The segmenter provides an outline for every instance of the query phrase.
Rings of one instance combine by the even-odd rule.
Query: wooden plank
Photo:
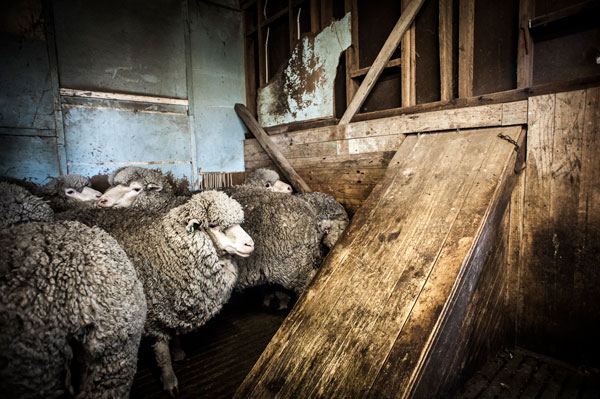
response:
[[[410,27],[404,35],[401,42],[401,63],[402,67],[401,72],[402,77],[401,88],[401,94],[402,106],[409,106],[416,105],[416,58],[415,60],[416,48],[415,23],[413,22]],[[411,0],[402,0],[402,12],[405,12]]]
[[[84,90],[80,90],[64,88],[60,88],[60,96],[89,98],[104,99],[137,102],[164,104],[179,105],[188,105],[188,99],[182,99],[163,97],[127,94],[123,93],[103,92]]]
[[[366,75],[368,72],[372,67],[366,67],[364,68],[358,69],[351,71],[350,76],[353,78],[357,78]],[[393,59],[388,62],[387,63],[384,68],[386,69],[401,66],[402,64],[402,58],[396,58],[398,59]]]
[[[269,155],[277,165],[280,170],[297,192],[311,192],[310,188],[296,172],[269,137],[260,126],[256,120],[244,105],[237,103],[234,108],[236,112],[244,122],[257,139],[263,148]]]
[[[352,78],[352,72],[359,68],[359,61],[358,57],[359,53],[358,24],[358,11],[357,0],[345,0],[345,12],[351,12],[351,45],[346,52],[346,107],[350,104],[359,87],[358,82]]]
[[[320,167],[359,169],[369,168],[382,169],[386,168],[394,153],[393,151],[378,152],[363,154],[354,154],[310,157],[304,158],[290,158],[289,161],[295,169],[301,168],[308,169]],[[275,165],[270,159],[266,160],[250,160],[246,159],[245,164],[245,168],[250,171],[259,168],[267,168],[276,169]]]
[[[441,93],[440,97],[441,101],[448,101],[452,99],[454,95],[453,57],[453,0],[439,0],[439,46],[440,68],[440,81]]]
[[[524,101],[515,101],[517,102],[503,103],[502,106],[502,125],[505,126],[520,124],[527,124],[527,103]]]
[[[459,276],[464,276],[471,260],[485,259],[487,253],[480,241],[496,229],[487,224],[498,219],[510,193],[509,175],[513,173],[516,154],[512,145],[496,136],[500,131],[514,136],[514,127],[457,133],[409,136],[389,165],[382,183],[376,186],[340,242],[329,255],[316,277],[296,305],[236,394],[236,398],[249,397],[402,397],[409,394],[405,379],[391,380],[384,378],[382,373],[405,368],[405,361],[387,362],[390,351],[397,341],[406,340],[408,333],[416,344],[408,350],[410,359],[419,357],[431,331],[429,324],[435,323]],[[421,314],[424,328],[417,331],[414,323]],[[412,326],[409,331],[405,330],[407,321]]]
[[[425,0],[412,0],[401,16],[374,62],[371,69],[366,76],[341,119],[340,124],[348,124],[358,111],[378,79],[388,61],[390,60],[391,56],[399,44],[403,34],[407,31],[410,25],[414,20],[418,11]]]
[[[474,60],[474,30],[475,0],[460,0],[459,17],[459,65],[458,85],[459,97],[469,97],[473,96],[473,82]]]
[[[519,33],[517,59],[517,88],[521,88],[531,86],[533,82],[533,61],[534,43],[531,37],[528,24],[529,19],[533,17],[535,10],[535,0],[520,0],[519,11]]]
[[[533,17],[533,13],[529,14],[528,28],[533,30],[540,27],[545,27],[555,22],[561,21],[568,18],[585,15],[590,13],[593,14],[597,14],[600,5],[597,0],[586,0],[573,5],[568,6],[556,11],[543,15]]]
[[[598,156],[600,149],[598,117],[600,113],[598,102],[598,88],[530,98],[530,127],[526,183],[523,246],[521,261],[521,289],[524,305],[519,315],[518,342],[537,351],[574,362],[583,362],[600,355],[600,346],[587,327],[600,321],[598,315],[600,306],[594,286],[600,281],[596,266],[600,255],[600,219],[597,204],[600,197],[600,160]]]
[[[281,147],[301,144],[316,143],[326,141],[345,140],[355,138],[383,136],[395,134],[401,134],[418,133],[479,127],[487,127],[526,123],[527,102],[522,101],[505,105],[501,104],[437,111],[412,115],[406,115],[376,120],[357,122],[341,126],[331,126],[279,135],[272,135],[271,139]]]
[[[263,33],[264,9],[264,0],[257,0],[257,27],[258,29],[257,34],[258,38],[259,76],[259,87],[263,87],[266,83],[267,80],[266,75],[265,45],[265,38]]]

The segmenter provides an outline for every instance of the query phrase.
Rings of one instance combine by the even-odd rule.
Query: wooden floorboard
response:
[[[600,398],[600,370],[586,367],[576,367],[542,355],[519,348],[508,350],[503,350],[495,356],[490,358],[463,386],[453,398],[459,399],[508,398],[520,399],[547,398],[565,399],[570,398]]]
[[[218,315],[197,331],[186,335],[181,339],[186,358],[179,362],[174,362],[174,369],[179,381],[179,390],[178,399],[193,398],[230,398],[252,367],[284,319],[287,312],[270,311],[261,308],[260,290],[254,290],[245,294],[236,294]],[[137,372],[131,392],[130,398],[159,399],[171,397],[163,390],[159,377],[159,371],[154,360],[150,340],[143,340],[140,350]]]

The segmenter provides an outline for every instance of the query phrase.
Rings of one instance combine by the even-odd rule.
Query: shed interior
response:
[[[175,364],[181,398],[422,397],[600,397],[600,346],[595,332],[600,320],[600,32],[598,0],[401,0],[179,0],[82,2],[71,0],[24,0],[0,4],[0,174],[41,184],[58,175],[79,174],[90,177],[95,188],[106,189],[108,174],[123,166],[157,168],[187,182],[190,189],[217,189],[242,183],[249,172],[266,167],[287,174],[233,108],[241,102],[266,133],[271,143],[312,190],[331,194],[353,218],[345,233],[325,259],[308,289],[286,311],[262,306],[262,295],[273,286],[234,294],[223,310],[203,327],[181,338],[188,357]],[[162,389],[149,344],[143,340],[131,397],[169,397]]]

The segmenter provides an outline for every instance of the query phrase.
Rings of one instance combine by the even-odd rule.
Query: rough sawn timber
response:
[[[447,349],[448,335],[456,333],[455,325],[461,325],[467,311],[460,308],[469,302],[486,259],[491,251],[505,209],[516,181],[519,161],[514,146],[498,137],[499,133],[510,136],[522,145],[525,134],[520,126],[423,135],[408,135],[391,161],[385,175],[356,214],[345,234],[325,260],[320,270],[236,393],[236,398],[319,398],[406,397],[426,391],[419,385],[444,364],[430,364],[429,359]],[[453,384],[452,378],[444,376],[445,384]]]

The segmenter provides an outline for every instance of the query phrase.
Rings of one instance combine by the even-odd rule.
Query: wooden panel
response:
[[[416,104],[416,35],[415,36],[416,30],[415,23],[412,23],[407,32],[403,35],[401,43],[401,54],[402,66],[401,70],[402,76],[402,81],[401,94],[402,106],[410,106]],[[403,13],[411,0],[402,0],[402,11]]]
[[[600,348],[593,326],[600,322],[600,305],[597,294],[597,287],[600,282],[600,272],[597,266],[600,255],[600,144],[599,136],[600,121],[599,88],[530,98],[529,105],[528,164],[526,177],[523,243],[521,262],[521,292],[523,303],[519,318],[518,340],[520,345],[567,360],[596,362]]]
[[[57,154],[56,141],[56,137],[24,136],[10,136],[0,135],[0,175],[12,177],[19,179],[27,179],[39,184],[46,183],[49,177],[55,177],[59,176],[59,167]]]
[[[413,384],[411,373],[422,366],[420,355],[436,337],[461,288],[465,288],[470,297],[473,288],[463,280],[472,266],[479,270],[488,253],[512,187],[516,155],[513,145],[496,137],[501,132],[518,139],[523,136],[518,127],[456,133],[409,136],[391,162],[382,181],[375,187],[342,239],[325,261],[318,274],[296,305],[236,394],[237,398],[308,397],[400,397],[409,393]],[[388,355],[403,361],[387,362]],[[385,379],[385,374],[394,374],[394,379]]]

